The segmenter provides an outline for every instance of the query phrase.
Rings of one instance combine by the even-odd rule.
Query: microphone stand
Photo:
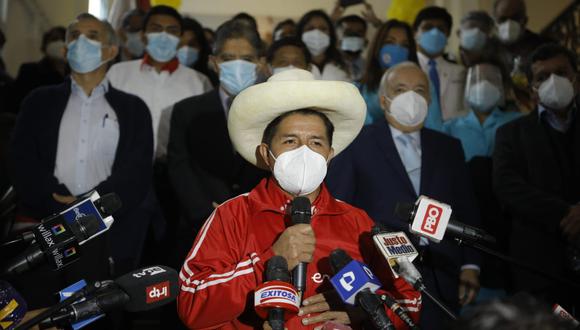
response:
[[[487,247],[477,242],[469,240],[465,240],[460,238],[454,238],[454,241],[460,246],[467,246],[479,251],[483,252],[489,255],[497,258],[509,264],[511,264],[525,270],[548,279],[580,289],[580,284],[577,283],[562,277],[543,270],[503,254],[497,251]]]

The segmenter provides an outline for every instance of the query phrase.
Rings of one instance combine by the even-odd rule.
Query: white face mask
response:
[[[59,40],[48,43],[46,47],[46,55],[51,58],[64,60],[64,49],[66,45],[64,41],[60,40]]]
[[[365,41],[362,37],[357,37],[351,36],[349,37],[344,37],[341,42],[341,50],[345,51],[356,52],[362,51],[364,47]]]
[[[302,33],[302,40],[306,45],[308,49],[312,56],[317,56],[325,52],[328,47],[329,47],[330,43],[330,37],[325,33],[320,30],[316,29]]]
[[[498,25],[498,36],[501,41],[505,44],[510,44],[518,40],[522,31],[521,24],[513,20],[507,20],[502,23]]]
[[[272,156],[276,160],[273,171],[274,176],[283,190],[295,196],[302,196],[310,194],[314,191],[322,184],[327,172],[327,161],[323,156],[313,151],[304,144],[302,147],[281,153],[277,158],[270,152]]]
[[[558,110],[563,110],[571,103],[574,97],[574,87],[571,81],[566,78],[552,73],[551,76],[540,85],[538,92],[541,104],[551,109]]]
[[[470,88],[467,97],[467,102],[472,109],[479,112],[484,113],[488,113],[498,105],[500,101],[501,97],[501,93],[498,87],[486,80],[484,80],[475,84]]]
[[[296,67],[292,65],[288,65],[288,66],[272,68],[272,73],[273,75],[278,73],[293,69],[296,69]]]
[[[413,127],[422,123],[427,116],[428,106],[426,99],[419,94],[413,91],[408,91],[398,95],[393,99],[391,100],[387,98],[391,103],[387,113],[400,124],[407,127]]]

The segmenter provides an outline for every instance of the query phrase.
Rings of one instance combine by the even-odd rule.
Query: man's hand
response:
[[[340,1],[338,0],[335,3],[335,5],[331,14],[330,17],[332,21],[333,22],[337,22],[342,16],[344,14],[345,8],[341,6]]]
[[[469,304],[474,301],[476,297],[480,287],[479,276],[479,271],[472,269],[465,269],[461,271],[459,279],[459,304],[462,306]]]
[[[365,10],[361,12],[362,17],[374,26],[379,27],[382,23],[382,22],[376,15],[373,9],[372,5],[368,4],[370,3],[364,2]]]
[[[341,324],[359,324],[366,316],[364,312],[360,308],[350,307],[345,307],[335,291],[331,291],[311,296],[303,301],[303,305],[298,314],[300,316],[307,315],[313,313],[321,313],[311,317],[304,317],[302,320],[303,325],[310,325],[330,321]],[[321,329],[323,325],[322,324],[314,329]]]
[[[577,241],[580,237],[580,205],[576,205],[571,207],[569,213],[561,220],[560,225],[562,232],[567,239],[571,241]]]
[[[60,195],[56,193],[53,193],[52,195],[55,201],[59,202],[59,203],[67,205],[72,203],[76,201],[77,198],[74,196],[66,196]]]
[[[312,228],[309,224],[298,224],[287,228],[280,236],[272,247],[274,254],[285,258],[288,263],[288,269],[291,270],[300,262],[304,262],[308,263],[312,261],[313,254],[315,249],[316,240]]]

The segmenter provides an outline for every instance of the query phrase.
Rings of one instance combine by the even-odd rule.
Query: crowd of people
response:
[[[42,36],[42,60],[23,64],[13,79],[0,60],[0,197],[17,203],[16,211],[1,219],[13,235],[93,191],[118,194],[123,204],[108,232],[83,246],[83,257],[64,272],[53,272],[48,266],[11,280],[33,310],[53,305],[53,293],[81,278],[89,281],[116,277],[149,262],[181,269],[179,299],[162,317],[163,328],[242,328],[263,327],[253,311],[253,290],[263,281],[266,262],[274,255],[284,256],[290,269],[302,261],[310,264],[301,312],[287,321],[289,330],[302,326],[314,329],[329,321],[358,327],[364,323],[360,311],[346,310],[325,292],[333,288],[324,279],[332,274],[327,256],[337,246],[370,265],[385,285],[382,290],[397,299],[423,329],[442,329],[450,325],[449,316],[400,277],[395,279],[373,246],[370,233],[374,223],[393,230],[406,231],[419,253],[416,264],[430,292],[457,314],[479,303],[524,291],[549,305],[558,304],[579,316],[579,287],[569,287],[564,280],[580,283],[580,139],[578,54],[526,28],[528,20],[525,0],[495,0],[491,12],[471,11],[457,24],[445,8],[432,6],[421,9],[412,24],[394,19],[379,20],[368,3],[362,15],[346,15],[338,2],[331,14],[319,9],[307,12],[297,21],[285,19],[272,30],[272,40],[261,39],[254,16],[240,12],[214,31],[164,5],[126,13],[118,30],[87,12],[79,15],[66,27],[53,27]],[[457,220],[490,233],[498,240],[493,249],[550,274],[543,276],[446,239],[438,244],[408,233],[408,225],[393,213],[397,204],[414,202],[422,195],[450,205]],[[292,198],[306,195],[313,204],[312,224],[293,225],[288,214]],[[127,317],[101,320],[106,328],[127,328]],[[460,43],[457,52],[448,48],[448,39],[457,31]],[[406,326],[389,310],[388,314],[398,328]],[[470,329],[470,321],[463,321],[461,329]],[[0,49],[6,39],[0,34]]]

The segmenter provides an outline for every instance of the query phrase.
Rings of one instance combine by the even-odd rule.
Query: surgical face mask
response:
[[[364,47],[365,41],[364,39],[360,37],[351,36],[349,37],[344,37],[341,42],[341,50],[345,51],[354,52],[358,52],[362,51]]]
[[[471,28],[469,29],[465,29],[461,30],[461,34],[460,43],[461,47],[469,51],[477,51],[482,50],[486,43],[487,39],[487,35],[478,28]]]
[[[273,172],[274,176],[282,189],[295,196],[302,196],[310,194],[320,186],[326,176],[327,170],[327,162],[325,158],[305,145],[296,149],[284,152],[276,158],[270,150],[270,153],[275,160]]]
[[[177,55],[178,59],[181,64],[189,67],[196,63],[198,59],[199,53],[198,49],[188,46],[183,46],[177,51]]]
[[[86,38],[82,33],[77,39],[68,44],[67,59],[70,66],[73,71],[79,73],[87,73],[95,70],[108,61],[103,61],[101,49],[103,48],[101,42],[100,42]]]
[[[63,50],[66,46],[65,42],[61,40],[56,40],[58,41],[53,41],[47,44],[46,49],[46,55],[51,58],[55,59],[64,60],[64,54]]]
[[[510,44],[518,40],[521,34],[522,30],[521,24],[516,21],[512,20],[507,20],[502,23],[498,25],[498,36],[500,40],[505,44]]]
[[[387,113],[396,121],[400,124],[407,127],[414,127],[424,122],[427,115],[428,107],[426,99],[419,94],[413,91],[408,91],[398,95],[392,99],[388,99],[391,103]]]
[[[409,50],[405,47],[399,45],[393,44],[385,44],[380,50],[378,59],[382,69],[387,69],[395,65],[408,60]]]
[[[177,46],[179,43],[179,38],[171,34],[164,32],[156,32],[154,33],[149,33],[146,35],[148,40],[146,48],[147,52],[152,58],[158,62],[168,62],[173,59],[176,55],[177,50]]]
[[[306,45],[308,49],[312,56],[318,56],[325,52],[328,47],[329,47],[330,43],[330,37],[325,33],[320,30],[316,29],[302,33],[302,40]]]
[[[483,80],[470,87],[467,97],[467,102],[472,109],[481,113],[488,113],[492,110],[499,104],[501,97],[501,93],[500,89],[490,82],[486,80]]]
[[[136,57],[140,57],[144,54],[145,46],[142,40],[140,32],[127,32],[126,35],[127,39],[125,43],[125,47],[131,55]]]
[[[257,77],[256,69],[257,65],[251,62],[243,60],[232,60],[219,64],[220,73],[219,75],[221,86],[231,95],[236,95],[248,87],[253,85],[256,81]]]
[[[424,51],[430,55],[434,55],[439,53],[443,51],[447,43],[447,38],[445,34],[437,28],[433,28],[428,31],[422,32],[419,38],[419,44]]]
[[[298,68],[292,65],[288,65],[288,66],[272,68],[272,74],[276,74],[282,72],[293,69],[294,69]]]
[[[563,110],[568,107],[574,98],[574,87],[571,81],[564,77],[552,73],[551,76],[540,85],[538,89],[538,94],[542,105],[554,110]]]

